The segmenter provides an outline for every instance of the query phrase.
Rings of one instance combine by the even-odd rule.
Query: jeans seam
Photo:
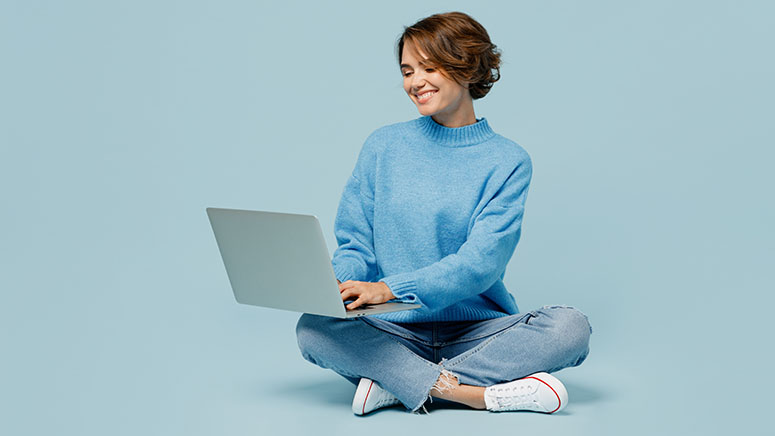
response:
[[[439,337],[439,328],[437,323],[433,323],[432,341],[433,345],[431,348],[433,355],[433,362],[436,363],[440,360],[440,346],[438,341]]]
[[[480,351],[494,341],[495,339],[509,331],[513,328],[515,328],[521,323],[515,323],[508,328],[504,329],[490,337],[489,339],[476,347],[466,352],[462,355],[449,361],[448,366],[453,367],[463,362],[472,356]],[[535,311],[530,311],[526,315],[536,316]],[[524,318],[520,318],[520,322],[521,320]]]
[[[390,339],[402,347],[410,353],[412,357],[416,358],[419,361],[431,368],[435,367],[436,365],[424,359],[399,341],[392,337],[390,337]]]
[[[364,321],[364,323],[372,328],[376,329],[382,332],[388,333],[390,341],[391,340],[409,352],[411,356],[430,367],[433,368],[436,366],[434,363],[430,362],[418,355],[404,344],[397,340],[393,337],[394,333],[381,329],[369,323]],[[398,336],[403,337],[402,335],[394,335]]]
[[[461,343],[473,341],[499,334],[503,331],[511,328],[515,325],[523,321],[526,317],[531,316],[535,316],[533,311],[524,314],[506,327],[503,328],[492,333],[482,334],[477,336],[471,337],[459,338],[448,342],[444,342],[440,344],[442,347]]]
[[[425,341],[419,340],[418,338],[414,337],[404,334],[391,331],[381,328],[376,325],[372,324],[362,317],[359,317],[358,320],[368,325],[373,328],[381,331],[393,336],[397,336],[408,340],[422,344],[426,346],[432,346],[432,344]]]

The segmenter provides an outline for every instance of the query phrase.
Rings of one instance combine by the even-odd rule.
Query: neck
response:
[[[467,101],[453,113],[439,113],[431,116],[435,122],[446,127],[454,128],[469,125],[476,123],[476,119],[472,101]]]

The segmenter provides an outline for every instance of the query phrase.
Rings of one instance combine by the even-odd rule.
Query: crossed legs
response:
[[[373,380],[400,400],[409,409],[416,412],[430,396],[464,404],[477,409],[484,409],[484,388],[495,384],[518,379],[540,371],[550,372],[581,364],[588,354],[588,344],[591,331],[585,315],[575,309],[565,306],[547,306],[534,311],[478,323],[469,340],[452,341],[441,347],[442,361],[434,362],[433,347],[411,330],[411,325],[399,325],[376,319],[341,319],[304,314],[297,323],[297,339],[304,359],[324,368],[329,368],[355,382],[363,377]]]

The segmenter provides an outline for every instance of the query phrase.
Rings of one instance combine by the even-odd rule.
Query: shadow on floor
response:
[[[260,389],[262,395],[269,394],[279,397],[295,398],[301,403],[310,402],[351,406],[356,387],[352,384],[343,378],[341,379],[335,379],[317,380],[311,379],[291,381],[284,379],[282,385],[278,385],[266,386]]]
[[[605,398],[610,400],[610,393],[606,393],[589,385],[574,382],[562,381],[568,392],[568,396],[569,404],[576,403],[592,403],[600,401]]]
[[[344,379],[331,378],[323,380],[308,379],[292,381],[284,380],[282,384],[259,387],[261,395],[270,394],[277,397],[284,397],[302,402],[312,402],[316,403],[351,406],[356,386]],[[610,395],[590,386],[573,382],[564,382],[571,403],[592,403],[600,401]],[[425,406],[428,411],[444,409],[453,410],[471,410],[466,406],[461,404],[438,399],[426,402]]]

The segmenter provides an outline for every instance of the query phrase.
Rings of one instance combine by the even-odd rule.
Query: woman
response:
[[[532,172],[531,159],[521,146],[495,133],[484,118],[476,119],[472,100],[484,97],[499,78],[500,54],[479,22],[464,13],[452,12],[429,16],[404,30],[396,46],[405,91],[423,116],[416,119],[379,128],[367,138],[344,189],[334,225],[338,244],[332,262],[342,296],[348,309],[392,300],[422,304],[422,308],[353,319],[343,319],[303,314],[297,325],[298,344],[305,360],[333,370],[357,385],[352,411],[358,415],[399,403],[416,413],[431,396],[491,411],[524,410],[552,413],[566,407],[567,393],[561,382],[549,373],[580,364],[587,356],[590,327],[584,314],[568,306],[548,306],[522,314],[501,280],[519,239],[524,207]]]

